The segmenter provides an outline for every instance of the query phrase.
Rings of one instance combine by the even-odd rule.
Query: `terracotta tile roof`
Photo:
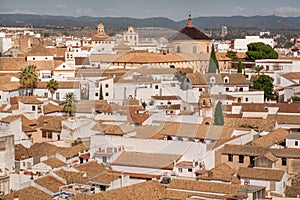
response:
[[[284,192],[286,197],[294,198],[298,198],[300,194],[300,186],[286,186],[285,192]]]
[[[158,126],[145,125],[143,126],[137,126],[136,129],[136,138],[143,138],[156,139],[160,139],[164,138],[164,135],[160,134],[160,131],[162,127],[162,125]]]
[[[15,97],[10,97],[10,100],[11,104],[16,104],[14,103],[18,104],[16,103],[21,102],[24,104],[43,104],[43,102],[37,99],[39,98],[35,96],[13,96]]]
[[[54,169],[55,168],[61,167],[67,164],[58,159],[54,157],[52,158],[50,158],[44,161],[42,161],[43,163],[49,166]]]
[[[276,157],[281,158],[289,158],[300,159],[300,149],[279,149],[271,148],[270,150],[272,154]]]
[[[277,115],[277,123],[280,124],[300,124],[300,116],[296,115]]]
[[[300,72],[289,72],[291,73],[287,73],[281,76],[293,82],[298,83],[299,83],[298,80],[300,80]]]
[[[124,135],[129,133],[135,131],[135,127],[134,127],[129,124],[123,124],[119,125],[113,124],[108,124],[104,122],[100,122],[94,126],[91,130],[96,131],[101,131],[105,134],[110,135]]]
[[[107,172],[107,168],[103,165],[98,163],[95,161],[91,161],[78,165],[74,166],[74,168],[81,172],[85,172],[87,175],[87,177],[91,178],[100,174]]]
[[[31,156],[48,156],[55,155],[61,148],[51,144],[47,143],[35,143],[27,150],[29,151]]]
[[[82,143],[77,145],[76,145],[69,148],[65,148],[60,150],[59,153],[63,156],[67,158],[71,158],[78,155],[81,152],[83,152],[88,149],[84,146],[84,144]]]
[[[222,61],[232,61],[232,59],[226,56],[227,52],[217,52],[215,53],[217,57],[217,59],[219,62]]]
[[[36,70],[38,71],[43,70],[49,70],[53,71],[55,67],[54,62],[54,60],[29,60],[28,62],[27,60],[27,65],[34,65],[36,66]]]
[[[17,144],[13,147],[15,147],[15,160],[20,160],[25,159],[31,157],[31,155],[29,149],[28,149],[21,144]]]
[[[25,57],[0,57],[0,71],[16,71],[18,72],[23,68],[27,67],[27,63],[25,59]]]
[[[103,173],[105,174],[101,174],[89,180],[89,182],[94,183],[110,184],[111,182],[116,180],[120,178],[120,176],[116,174],[112,173]]]
[[[20,118],[20,115],[14,115],[12,116],[8,116],[4,118],[0,119],[0,122],[5,123],[10,123]]]
[[[194,85],[205,85],[206,83],[205,79],[203,77],[200,73],[188,73],[186,76],[189,78],[190,82]]]
[[[31,49],[27,55],[28,56],[52,56],[52,55],[48,49],[41,44],[39,44],[37,45]]]
[[[165,122],[164,121],[163,126],[159,134],[164,135],[177,136],[193,138],[199,138],[203,139],[207,137],[208,130],[210,127],[209,125],[195,124],[186,123],[172,122]]]
[[[35,183],[49,190],[54,193],[55,193],[59,192],[59,188],[60,186],[64,186],[65,184],[59,180],[54,177],[50,175],[47,175],[41,178],[37,178],[39,179],[34,180]]]
[[[150,115],[147,111],[146,113],[143,108],[139,106],[129,106],[128,109],[128,121],[132,123],[142,124],[144,121],[150,117]],[[144,112],[139,112],[139,111],[143,111]]]
[[[191,191],[203,192],[210,193],[232,194],[236,194],[238,190],[239,190],[245,187],[246,186],[235,184],[229,184],[213,182],[207,182],[191,180],[179,179],[172,179],[171,183],[167,186],[168,188],[184,190]]]
[[[66,47],[56,47],[54,48],[47,48],[47,51],[52,55],[55,57],[65,57],[65,53],[67,49]]]
[[[156,100],[180,100],[182,99],[178,96],[152,96],[151,98],[155,99]]]
[[[230,154],[237,155],[254,156],[259,156],[263,154],[266,150],[266,148],[253,146],[247,145],[233,145],[225,144],[222,150],[222,154]]]
[[[8,83],[4,83],[0,85],[0,91],[11,91],[18,90],[20,87],[20,83],[18,82],[6,82]]]
[[[115,200],[134,200],[138,199],[143,200],[147,200],[162,199],[166,196],[165,193],[165,187],[162,185],[157,181],[153,180],[154,181],[148,181],[116,189],[114,189],[92,195],[85,195],[79,194],[75,196],[75,200],[93,199],[91,198],[106,200],[114,199]]]
[[[228,83],[225,83],[223,82],[224,85],[248,85],[248,82],[245,76],[241,73],[222,73],[221,75],[224,80],[224,77],[228,77]]]
[[[51,195],[48,194],[32,186],[30,186],[23,189],[19,190],[18,190],[10,194],[2,196],[1,198],[7,200],[12,200],[16,199],[13,197],[18,196],[19,200],[26,200],[30,199],[39,200],[52,200],[52,199]]]
[[[295,132],[291,133],[285,138],[290,139],[295,139],[299,140],[300,138],[300,132]]]
[[[289,131],[288,131],[284,129],[280,128],[272,132],[267,135],[254,139],[251,143],[251,145],[254,145],[264,147],[270,147],[275,144],[278,144],[284,141],[285,138],[289,135]]]
[[[223,174],[232,175],[236,173],[236,170],[235,170],[225,163],[223,163],[219,165],[212,169],[210,170],[214,173]]]
[[[154,168],[161,169],[172,169],[173,167],[173,162],[179,160],[181,157],[181,155],[169,154],[152,153],[134,152],[128,152],[124,151],[113,163],[113,165],[127,166],[138,167]]]
[[[281,181],[285,172],[284,170],[267,169],[257,168],[248,168],[240,167],[237,174],[240,178],[247,179],[263,180],[272,181]]]
[[[86,177],[84,172],[69,171],[61,169],[54,172],[54,173],[61,178],[65,180],[67,184],[71,184],[75,183],[80,184],[87,184],[88,182],[88,177]]]
[[[267,112],[267,108],[269,107],[273,107],[278,108],[278,113],[299,113],[300,111],[300,102],[287,103],[287,102],[285,103],[233,103],[232,106],[242,106],[242,112]]]
[[[46,130],[50,131],[61,132],[62,128],[62,121],[66,120],[68,118],[65,116],[47,116],[41,115],[37,120],[38,126],[37,124],[37,128],[40,128],[42,130]]]
[[[46,114],[57,112],[64,112],[64,107],[61,105],[55,105],[49,102],[48,104],[44,104],[43,107],[43,113]]]

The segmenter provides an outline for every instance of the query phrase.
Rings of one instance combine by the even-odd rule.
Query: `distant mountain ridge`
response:
[[[80,17],[62,16],[39,15],[27,14],[0,14],[0,26],[15,26],[22,27],[27,26],[30,24],[36,27],[75,27],[73,26],[82,27],[95,27],[98,23],[102,22],[106,28],[123,29],[127,29],[127,27],[131,25],[135,27],[158,27],[178,30],[186,25],[187,20],[184,20],[177,22],[168,18],[161,17],[157,17],[142,19],[123,17],[94,17],[84,16]],[[291,29],[300,30],[300,17],[282,17],[271,15],[273,16],[255,16],[247,17],[243,16],[221,17],[199,17],[193,18],[193,23],[196,27],[201,29],[216,28],[221,28],[221,26],[266,29]]]

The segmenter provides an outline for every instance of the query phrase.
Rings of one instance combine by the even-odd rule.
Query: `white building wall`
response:
[[[286,142],[286,147],[289,148],[300,148],[300,139],[288,139],[287,137]]]
[[[246,36],[246,38],[244,39],[235,39],[234,42],[234,50],[238,51],[239,52],[246,52],[247,50],[247,45],[251,43],[263,42],[264,43],[269,45],[273,48],[274,46],[273,41],[274,43],[273,39],[263,38],[258,37],[260,36]]]
[[[1,53],[5,52],[11,48],[12,46],[12,39],[10,38],[0,37],[0,51]]]

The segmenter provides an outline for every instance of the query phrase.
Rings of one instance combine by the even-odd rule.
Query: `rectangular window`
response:
[[[155,85],[155,89],[158,89],[158,85]]]
[[[107,163],[107,157],[105,156],[103,156],[103,163]]]
[[[48,138],[51,139],[52,139],[52,132],[48,132]]]
[[[295,141],[295,146],[298,146],[298,141]]]
[[[248,102],[248,98],[245,98],[245,102]]]
[[[48,97],[48,92],[45,92],[44,95],[47,99]]]
[[[36,110],[36,106],[34,106],[36,105],[32,106],[32,111],[35,111]]]
[[[188,168],[188,172],[193,172],[192,168]]]
[[[47,138],[47,134],[46,131],[42,131],[42,136],[43,138]]]
[[[182,173],[182,168],[178,168],[178,172],[181,173]]]
[[[95,93],[95,96],[98,97],[98,93]]]
[[[108,88],[109,86],[109,84],[105,84],[105,88]]]
[[[244,155],[239,155],[239,163],[244,163]]]
[[[105,96],[109,96],[109,93],[105,93]]]
[[[233,156],[234,155],[230,154],[228,156],[228,162],[233,162]]]
[[[281,160],[282,162],[282,166],[286,166],[287,165],[287,161],[286,158],[282,158]]]

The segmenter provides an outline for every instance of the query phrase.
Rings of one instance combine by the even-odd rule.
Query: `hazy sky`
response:
[[[103,0],[0,0],[0,13],[3,14],[21,13],[30,14],[56,15],[75,16],[81,16],[85,15],[92,16],[117,16],[141,18],[155,17],[159,16],[168,17],[174,20],[185,20],[190,10],[193,17],[204,16],[225,16],[242,15],[246,16],[261,15],[295,16],[300,16],[300,0],[184,0]]]

